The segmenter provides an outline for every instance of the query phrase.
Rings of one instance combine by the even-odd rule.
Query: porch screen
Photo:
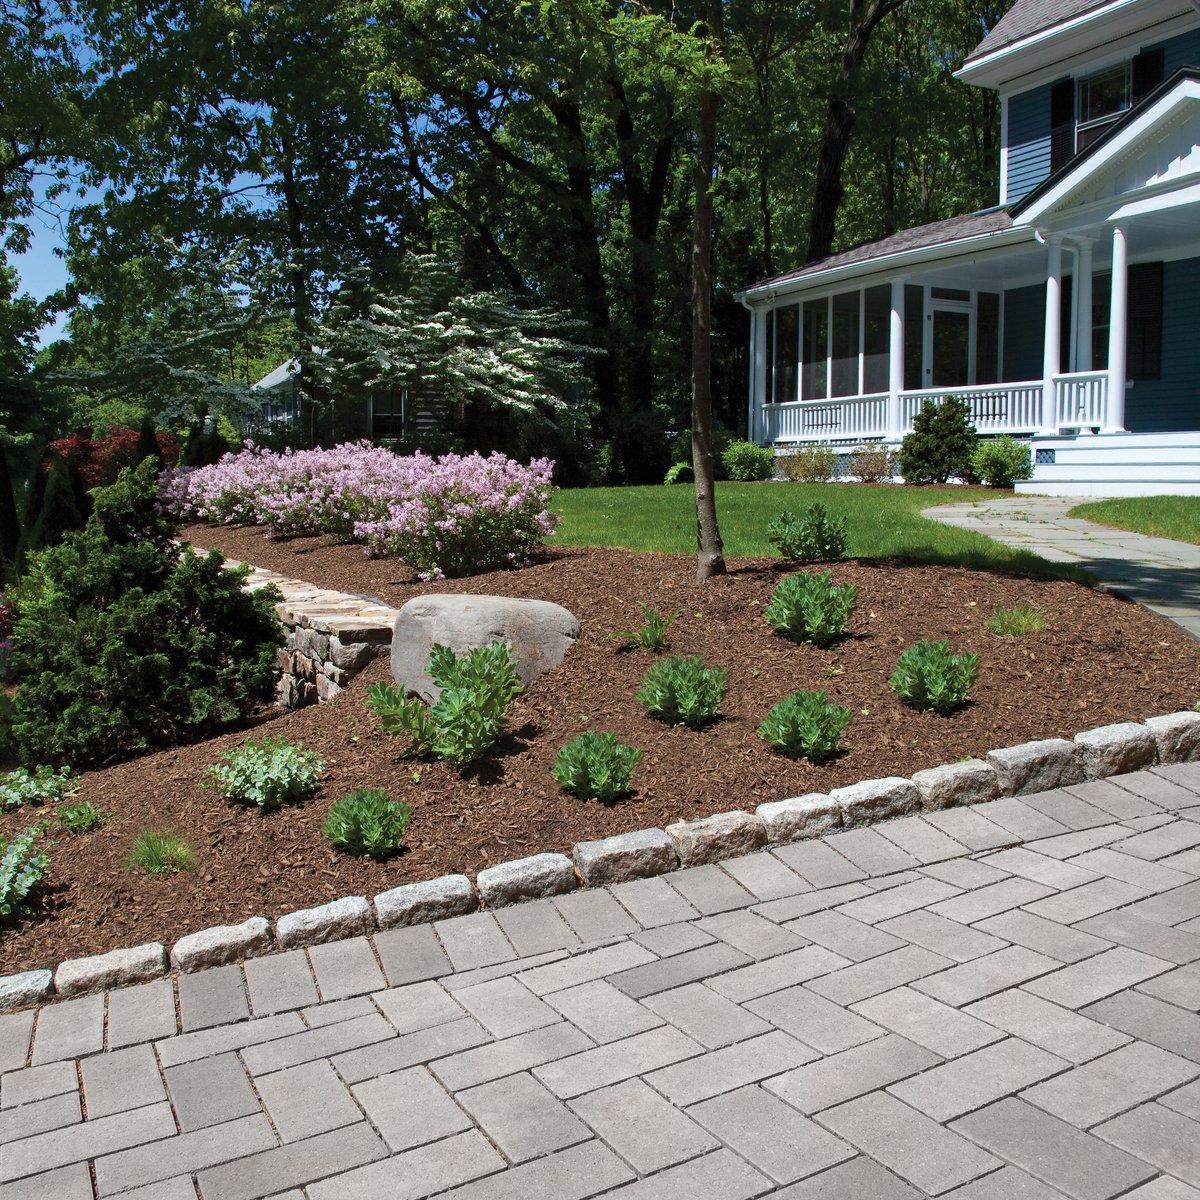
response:
[[[855,291],[832,296],[831,381],[830,396],[859,395],[859,343],[860,293]]]
[[[801,398],[805,400],[827,398],[828,298],[806,301],[803,306]]]
[[[772,398],[775,403],[791,402],[797,399],[797,369],[799,354],[799,307],[794,305],[776,309],[774,315],[775,322],[773,391]]]
[[[905,325],[904,338],[904,390],[918,390],[923,387],[922,376],[924,333],[924,288],[919,285],[905,284],[904,291]]]
[[[999,379],[1000,321],[1000,298],[998,293],[977,292],[976,335],[976,368],[975,383],[980,384],[995,384]]]
[[[889,387],[889,360],[891,289],[887,284],[865,290],[864,301],[864,326],[863,393],[868,395],[886,392]]]

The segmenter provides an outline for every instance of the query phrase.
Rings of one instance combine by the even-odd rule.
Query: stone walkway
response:
[[[1089,498],[1067,498],[1024,495],[1005,495],[994,500],[942,505],[923,510],[921,516],[981,533],[1014,548],[1028,550],[1051,561],[1075,564],[1089,571],[1116,592],[1163,615],[1200,641],[1200,546],[1118,530],[1066,515],[1071,508],[1087,502]]]
[[[1200,764],[1164,767],[1041,794],[913,816],[664,876],[276,955],[0,1017],[0,1200],[136,1200],[411,1200],[443,1194],[462,1200],[751,1200],[829,1200],[1200,1199]]]

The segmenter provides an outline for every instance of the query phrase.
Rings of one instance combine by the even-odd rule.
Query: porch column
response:
[[[1109,324],[1108,375],[1108,391],[1104,432],[1124,432],[1125,406],[1127,312],[1127,280],[1128,258],[1126,228],[1117,224],[1113,229],[1111,289]]]
[[[1060,373],[1061,309],[1061,280],[1062,256],[1061,235],[1051,233],[1046,240],[1048,254],[1044,340],[1043,389],[1041,429],[1042,434],[1056,434],[1058,426],[1057,402],[1054,376]]]
[[[751,362],[748,425],[748,439],[754,442],[766,439],[766,415],[763,408],[766,400],[766,324],[770,317],[770,310],[760,307],[751,309]]]
[[[1076,237],[1077,252],[1076,257],[1077,267],[1075,288],[1077,292],[1078,300],[1076,319],[1075,356],[1071,370],[1087,373],[1093,370],[1092,345],[1092,247],[1095,240],[1087,236]]]
[[[889,383],[887,407],[887,435],[889,439],[899,439],[902,434],[901,394],[904,389],[904,343],[905,339],[904,318],[904,279],[894,279],[891,283],[891,302],[889,348]]]

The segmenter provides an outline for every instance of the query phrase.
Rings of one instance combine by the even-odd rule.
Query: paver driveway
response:
[[[903,1197],[1200,1199],[1200,765],[1169,767],[1038,795],[907,818],[654,879],[288,953],[47,1007],[0,1021],[0,1197],[191,1199],[408,1200],[447,1193],[462,1200],[576,1200],[606,1194],[629,1200],[899,1200]]]

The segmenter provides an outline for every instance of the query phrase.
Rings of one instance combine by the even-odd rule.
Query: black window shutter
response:
[[[1163,81],[1164,75],[1165,51],[1160,48],[1138,54],[1132,61],[1132,100],[1135,105]]]
[[[1163,262],[1132,264],[1128,269],[1127,364],[1127,378],[1135,381],[1161,379],[1163,298]]]
[[[1065,79],[1053,85],[1050,94],[1051,140],[1051,172],[1056,171],[1073,157],[1075,152],[1075,83],[1073,79]]]

